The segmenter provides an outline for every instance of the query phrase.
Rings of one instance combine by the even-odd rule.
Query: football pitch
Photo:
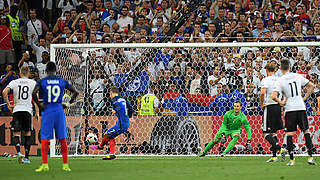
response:
[[[46,180],[56,179],[63,180],[89,180],[94,179],[99,180],[103,179],[108,180],[120,180],[124,179],[129,180],[154,180],[158,179],[165,180],[172,179],[179,180],[194,179],[192,180],[205,179],[214,179],[218,180],[223,179],[251,180],[296,179],[319,179],[320,173],[320,165],[313,166],[307,165],[307,157],[296,157],[296,165],[289,167],[285,164],[289,161],[283,162],[268,163],[264,162],[270,157],[265,156],[261,157],[249,157],[229,156],[225,157],[209,156],[204,158],[192,157],[175,157],[171,156],[167,157],[155,157],[141,156],[131,157],[123,156],[111,161],[104,161],[100,159],[103,157],[69,157],[71,172],[64,172],[61,170],[62,164],[62,158],[49,158],[50,172],[35,173],[34,171],[41,163],[41,157],[30,157],[31,164],[18,164],[17,158],[0,158],[0,179],[7,180],[15,179]],[[319,157],[315,157],[316,162],[319,164]]]

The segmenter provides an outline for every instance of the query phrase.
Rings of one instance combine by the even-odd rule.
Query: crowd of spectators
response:
[[[189,11],[190,0],[65,0],[0,0],[0,18],[1,26],[6,26],[13,29],[12,23],[20,29],[11,36],[22,34],[20,38],[12,38],[12,46],[0,46],[1,50],[6,49],[12,50],[12,54],[8,53],[0,57],[1,85],[3,89],[9,81],[18,77],[16,71],[18,67],[25,65],[31,67],[33,79],[38,79],[44,76],[44,67],[49,58],[49,48],[51,43],[157,43],[166,38],[172,27],[169,23]],[[107,49],[92,50],[89,55],[93,70],[90,82],[92,87],[99,87],[99,93],[106,93],[102,90],[111,84],[118,85],[121,80],[121,74],[127,74],[144,60],[149,59],[143,75],[148,77],[148,81],[157,85],[157,95],[161,102],[167,91],[176,91],[175,95],[200,94],[210,97],[220,95],[224,93],[229,94],[237,90],[245,95],[248,110],[258,111],[258,99],[256,95],[259,91],[260,81],[266,74],[264,67],[267,62],[279,63],[282,58],[290,59],[292,71],[302,74],[317,85],[315,93],[309,102],[310,114],[317,114],[320,68],[318,47],[268,48],[257,48],[171,49],[165,48],[154,51],[139,49]],[[320,41],[319,1],[313,0],[205,0],[199,7],[174,34],[169,38],[169,42],[181,43],[228,42],[295,42]],[[90,109],[93,113],[103,106],[100,95],[94,95],[97,102],[93,103]],[[6,35],[1,33],[0,41]],[[276,75],[280,76],[282,72],[278,71]],[[18,23],[11,19],[18,18]]]

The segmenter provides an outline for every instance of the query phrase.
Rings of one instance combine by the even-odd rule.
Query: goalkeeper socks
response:
[[[276,158],[276,149],[277,151],[276,146],[276,142],[274,138],[269,134],[268,133],[265,137],[265,138],[269,143],[271,146],[271,150],[274,158],[275,156]]]
[[[20,151],[20,142],[19,137],[21,136],[17,135],[14,135],[13,138],[13,143],[15,146],[17,153],[21,152]]]
[[[66,164],[68,163],[68,147],[66,139],[61,139],[58,141],[60,141],[62,158],[63,158],[63,163]]]
[[[48,158],[49,144],[49,140],[47,139],[42,139],[41,142],[41,153],[43,164],[47,164],[48,162]]]
[[[225,154],[232,150],[234,146],[235,146],[239,139],[239,136],[235,135],[237,136],[234,136],[232,140],[228,145],[224,152],[223,153]]]
[[[115,153],[115,139],[114,138],[110,138],[109,144],[110,148],[110,154],[114,155]]]
[[[309,156],[312,157],[312,147],[313,147],[310,135],[309,131],[308,133],[305,133],[304,135],[306,144],[308,151]]]
[[[290,159],[293,160],[294,159],[293,156],[293,145],[292,136],[287,135],[287,149],[290,156]]]
[[[31,142],[30,144],[31,137],[29,136],[25,136],[25,146],[24,144],[25,150],[25,158],[28,159],[30,150],[30,146]]]
[[[214,143],[214,140],[213,140],[209,142],[203,151],[203,154],[207,154],[208,151],[213,148],[214,145],[218,143]]]
[[[111,139],[109,138],[104,137],[101,142],[99,146],[102,148],[106,143],[107,145],[107,142]]]

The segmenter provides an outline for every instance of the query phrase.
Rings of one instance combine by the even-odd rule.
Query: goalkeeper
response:
[[[247,150],[252,150],[252,147],[250,143],[251,135],[251,129],[248,121],[245,115],[241,112],[242,104],[240,101],[235,101],[234,104],[234,110],[227,111],[224,117],[223,121],[219,130],[215,136],[215,138],[210,142],[208,144],[200,155],[200,157],[204,157],[210,149],[212,149],[214,145],[221,141],[221,143],[225,143],[226,141],[226,137],[231,136],[232,140],[228,145],[221,156],[223,156],[231,150],[232,150],[238,141],[240,137],[241,131],[241,127],[243,124],[246,131],[248,140],[247,141],[246,146]]]

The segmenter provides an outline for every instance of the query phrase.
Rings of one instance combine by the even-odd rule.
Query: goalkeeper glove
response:
[[[225,133],[222,133],[221,136],[221,142],[222,144],[226,143],[227,139],[226,141]]]
[[[247,151],[252,151],[253,149],[251,145],[251,141],[252,140],[248,139],[246,145],[246,146]]]

